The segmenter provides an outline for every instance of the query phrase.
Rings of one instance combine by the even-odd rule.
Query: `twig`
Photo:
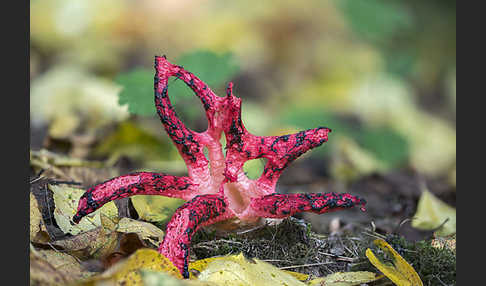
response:
[[[353,262],[357,259],[354,258],[347,257],[331,254],[332,253],[327,253],[319,251],[318,252],[318,253],[324,255],[337,258],[344,261]]]
[[[265,259],[267,260],[262,260],[260,261],[269,262],[285,262],[290,263],[292,262],[288,260],[274,259]]]
[[[386,237],[375,232],[376,233],[370,233],[366,231],[363,232],[363,233],[369,236],[374,237],[376,238],[385,240],[386,238]]]
[[[303,267],[316,266],[328,264],[332,264],[334,262],[324,262],[322,263],[314,263],[310,264],[296,265],[292,266],[280,267],[279,269],[283,270],[286,269],[299,268]]]

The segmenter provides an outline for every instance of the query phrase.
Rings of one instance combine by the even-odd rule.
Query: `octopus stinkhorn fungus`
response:
[[[72,219],[76,223],[108,202],[133,195],[158,195],[183,199],[188,201],[177,209],[167,226],[166,234],[158,251],[171,260],[185,278],[189,277],[188,266],[191,239],[200,227],[236,217],[242,221],[254,221],[260,218],[285,218],[299,212],[313,212],[319,214],[360,205],[363,211],[366,203],[364,199],[344,193],[277,194],[275,189],[278,178],[289,164],[308,150],[319,146],[328,140],[329,128],[321,127],[283,136],[255,136],[247,131],[241,119],[241,100],[233,95],[233,83],[228,84],[225,97],[219,97],[201,80],[180,66],[172,64],[164,57],[156,56],[154,84],[155,92],[155,105],[162,124],[184,160],[188,170],[188,177],[179,177],[161,173],[143,172],[132,173],[114,178],[89,188],[80,198],[77,212]],[[168,96],[168,81],[170,77],[177,77],[190,87],[202,102],[208,122],[208,129],[201,133],[188,129],[177,116]],[[255,180],[249,179],[245,174],[242,167],[246,161],[265,157],[267,161],[260,179]],[[226,138],[225,157],[220,139],[223,132]],[[208,150],[209,162],[204,153],[204,148]]]

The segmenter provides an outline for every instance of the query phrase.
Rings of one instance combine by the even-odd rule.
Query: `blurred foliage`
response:
[[[195,74],[211,88],[217,88],[224,84],[229,80],[237,73],[239,68],[231,53],[225,53],[221,55],[216,54],[210,51],[205,51],[201,50],[182,55],[182,56],[174,61],[175,64],[182,66],[187,70]],[[128,109],[131,113],[146,116],[153,116],[156,112],[153,97],[154,90],[153,81],[154,70],[148,70],[141,68],[137,68],[132,71],[119,74],[114,80],[124,88],[119,94],[119,105],[128,105]],[[176,105],[182,95],[189,95],[194,93],[181,81],[177,79],[174,83],[170,82],[170,87],[171,101]],[[189,115],[194,114],[194,109],[187,112]],[[192,120],[198,119],[192,116]]]
[[[162,1],[150,0],[136,1],[74,1],[48,0],[31,2],[31,120],[34,127],[47,126],[51,137],[66,138],[75,133],[99,133],[91,156],[106,156],[114,162],[123,156],[134,159],[139,168],[184,169],[174,147],[161,129],[153,103],[153,55],[166,55],[173,62],[184,67],[201,78],[219,95],[224,95],[224,85],[232,79],[235,83],[234,93],[243,99],[242,117],[248,129],[258,135],[277,135],[325,125],[333,130],[328,143],[304,156],[318,159],[331,170],[329,174],[345,180],[352,180],[371,172],[386,172],[394,168],[411,167],[424,174],[436,176],[455,174],[456,136],[455,120],[456,98],[456,30],[455,1],[377,1],[280,1],[279,5],[262,1],[228,2],[220,0]],[[171,100],[183,121],[194,130],[203,131],[207,125],[202,106],[190,90],[178,79],[169,82]],[[254,162],[254,166],[244,169],[250,176],[257,175],[262,167]],[[100,132],[114,124],[116,132]],[[143,116],[148,120],[133,120],[133,114]]]
[[[164,142],[147,131],[142,129],[137,125],[130,121],[126,121],[117,126],[118,128],[106,136],[103,141],[98,145],[94,151],[95,155],[108,157],[108,162],[115,162],[122,156],[126,156],[134,160],[148,161],[152,158],[163,157],[169,157],[167,146]]]
[[[117,104],[117,96],[119,89],[114,83],[106,79],[92,75],[87,71],[80,67],[64,65],[54,66],[54,67],[37,78],[31,85],[31,94],[30,109],[31,121],[33,125],[49,124],[49,135],[55,138],[64,138],[72,134],[78,129],[83,129],[92,132],[111,123],[121,121],[128,117],[127,107],[122,107]]]

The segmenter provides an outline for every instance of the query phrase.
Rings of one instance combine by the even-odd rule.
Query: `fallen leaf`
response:
[[[355,140],[349,137],[343,136],[337,136],[334,138],[335,144],[333,145],[334,151],[332,170],[333,175],[344,180],[349,180],[369,174],[377,172],[383,172],[386,168],[385,164],[379,160],[371,153],[365,149],[359,146]]]
[[[124,233],[133,233],[137,235],[142,241],[146,241],[150,242],[153,246],[158,247],[162,240],[164,235],[164,232],[153,224],[149,223],[128,218],[125,217],[120,220],[116,229],[117,232]]]
[[[239,255],[227,256],[215,258],[198,263],[190,265],[189,269],[203,270],[198,276],[198,280],[208,282],[212,282],[216,284],[229,286],[236,285],[247,285],[251,286],[270,285],[307,285],[293,276],[266,262],[257,259],[247,260],[241,252]]]
[[[301,281],[303,281],[303,282],[307,280],[310,276],[310,275],[297,272],[285,270],[283,270],[284,272],[289,274]]]
[[[180,199],[157,196],[151,196],[137,195],[130,198],[132,203],[138,214],[140,219],[145,221],[154,222],[165,222],[170,219],[175,210],[186,201]]]
[[[454,252],[456,251],[456,234],[455,234],[448,237],[439,237],[432,240],[431,243],[432,246],[440,249],[445,248],[446,248]]]
[[[106,204],[98,210],[87,216],[77,224],[73,225],[71,223],[73,217],[77,210],[79,198],[84,194],[85,190],[83,189],[78,189],[62,185],[49,185],[49,189],[52,190],[55,205],[54,216],[57,223],[60,228],[64,233],[68,233],[74,235],[94,229],[101,225],[100,213],[103,213],[109,217],[117,217],[118,212],[116,206],[112,201]]]
[[[208,265],[211,262],[217,260],[227,259],[227,256],[222,256],[218,257],[212,257],[204,259],[201,259],[190,263],[189,266],[190,277],[191,279],[195,279],[196,278],[193,273],[199,273],[203,271]],[[310,277],[308,276],[310,275],[291,271],[283,270],[282,271],[291,275],[301,281],[305,281]]]
[[[144,286],[192,286],[190,285],[199,286],[218,286],[218,284],[213,283],[209,282],[205,282],[196,280],[180,280],[173,277],[163,272],[159,272],[147,270],[141,270],[142,281]]]
[[[358,271],[356,272],[337,272],[324,277],[314,279],[309,282],[309,285],[336,286],[352,286],[370,282],[375,281],[383,277],[383,275],[378,275],[372,272],[364,271]]]
[[[66,277],[59,271],[43,258],[36,255],[32,252],[30,252],[30,285],[54,285],[52,286],[60,285],[66,285],[67,281]]]
[[[42,277],[45,275],[53,276],[56,283],[58,280],[61,285],[66,285],[66,284],[84,279],[94,275],[94,272],[85,271],[79,261],[69,254],[53,250],[36,250],[35,252],[31,252],[31,274],[39,270],[44,273],[35,273],[41,280],[51,280],[51,278]]]
[[[428,230],[435,229],[441,226],[435,233],[436,236],[447,236],[456,233],[456,210],[440,200],[427,190],[424,190],[418,202],[417,211],[414,216],[414,220],[412,220],[412,226],[419,229]]]
[[[35,242],[40,242],[38,243],[46,242],[50,239],[49,238],[46,232],[42,230],[43,226],[42,214],[41,213],[39,209],[37,201],[35,197],[31,192],[30,195],[30,241]]]
[[[101,226],[96,228],[65,239],[55,241],[50,244],[61,248],[68,253],[81,259],[100,258],[113,252],[116,248],[118,241],[118,234],[113,231],[107,231]]]
[[[380,261],[369,248],[366,251],[366,255],[370,262],[377,268],[387,277],[397,285],[400,286],[424,286],[420,278],[412,266],[405,261],[387,242],[381,239],[376,239],[373,243],[377,246],[389,256],[392,261],[393,265],[388,265]]]
[[[162,271],[176,278],[182,279],[182,276],[177,268],[173,265],[171,261],[163,255],[152,249],[144,248],[138,250],[126,259],[119,262],[101,274],[93,277],[84,283],[84,285],[123,285],[127,286],[142,285],[142,279],[140,275],[140,271],[143,270]]]

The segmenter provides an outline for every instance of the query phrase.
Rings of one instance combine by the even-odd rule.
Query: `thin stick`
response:
[[[282,267],[278,268],[282,270],[286,269],[299,268],[303,267],[316,266],[328,264],[331,264],[335,262],[324,262],[322,263],[316,263],[300,265],[290,266]]]
[[[318,251],[318,253],[324,255],[337,258],[344,261],[354,262],[356,259],[348,257],[341,256],[337,255],[329,254],[331,253],[326,253]]]

